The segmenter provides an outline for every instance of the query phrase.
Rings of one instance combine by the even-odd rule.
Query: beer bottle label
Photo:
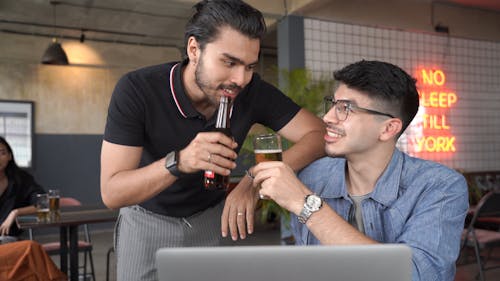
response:
[[[206,170],[204,174],[205,177],[210,179],[214,179],[215,177],[215,173],[213,172],[214,171]]]

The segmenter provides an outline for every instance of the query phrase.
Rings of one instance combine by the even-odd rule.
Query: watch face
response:
[[[317,210],[321,207],[322,203],[322,201],[320,197],[316,195],[309,195],[307,198],[306,204],[313,210]]]
[[[177,165],[177,163],[175,157],[175,152],[170,152],[166,157],[166,161],[165,165],[167,169],[173,166]]]

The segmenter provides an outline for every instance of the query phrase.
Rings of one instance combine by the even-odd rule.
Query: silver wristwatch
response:
[[[303,224],[305,224],[310,217],[313,213],[318,211],[322,206],[323,202],[321,198],[315,194],[310,194],[306,196],[305,197],[305,202],[303,208],[300,213],[298,217],[299,222]]]

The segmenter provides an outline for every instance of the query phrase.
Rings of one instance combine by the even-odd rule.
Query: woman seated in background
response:
[[[0,136],[0,243],[16,241],[21,231],[17,226],[16,221],[16,216],[34,213],[36,213],[35,203],[36,205],[36,195],[40,193],[46,193],[44,189],[38,184],[30,174],[20,169],[17,165],[14,158],[13,152],[10,146],[4,138]]]

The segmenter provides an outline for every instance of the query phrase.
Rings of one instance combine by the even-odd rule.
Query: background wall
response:
[[[405,31],[311,19],[304,20],[306,68],[311,69],[316,77],[328,75],[346,65],[362,59],[387,61],[401,67],[418,80],[418,86],[421,97],[421,110],[404,135],[400,140],[399,147],[410,154],[423,158],[440,162],[450,167],[470,171],[500,170],[500,128],[497,124],[500,115],[500,43],[486,41],[465,39],[430,33]],[[426,69],[426,81],[421,72]],[[432,91],[438,93],[430,96]],[[427,76],[437,76],[432,79]]]
[[[71,65],[65,66],[41,65],[39,61],[51,39],[38,37],[7,34],[0,34],[0,99],[19,100],[34,100],[35,115],[34,166],[31,172],[45,188],[59,188],[64,196],[76,197],[85,203],[102,204],[99,182],[100,160],[100,150],[109,100],[115,84],[124,73],[136,68],[180,59],[180,52],[173,48],[147,47],[143,46],[72,41],[64,40],[62,45],[68,56]]]

